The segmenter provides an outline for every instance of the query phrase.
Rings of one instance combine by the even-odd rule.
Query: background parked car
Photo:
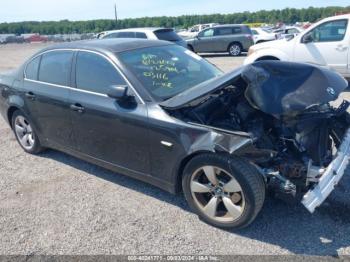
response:
[[[173,42],[181,46],[186,47],[187,47],[187,43],[173,30],[175,29],[167,28],[129,28],[131,29],[116,30],[112,31],[102,32],[99,36],[100,39],[121,38],[137,38],[142,39],[159,40],[163,40]]]
[[[188,45],[189,49],[195,52],[227,52],[233,56],[239,56],[243,51],[247,51],[254,42],[252,33],[250,29],[247,25],[238,25],[234,24],[232,25],[221,25],[206,29],[202,31],[194,38],[186,40]]]
[[[183,31],[177,34],[185,39],[187,39],[195,37],[198,33],[207,28],[209,28],[218,25],[217,23],[210,23],[206,24],[199,24],[192,27],[187,30]]]
[[[282,39],[287,38],[291,36],[295,36],[301,33],[303,31],[299,28],[295,27],[285,27],[285,28],[274,30],[274,32],[277,36],[278,39]]]
[[[40,42],[46,42],[48,41],[48,37],[37,34],[32,35],[27,37],[25,37],[23,35],[25,42],[31,43]]]
[[[253,36],[255,45],[256,44],[264,42],[276,40],[277,39],[277,35],[275,33],[269,32],[269,31],[262,28],[251,28],[251,29]]]
[[[256,45],[250,48],[247,58],[244,63],[249,64],[261,60],[277,60],[301,62],[309,63],[331,68],[338,72],[347,78],[350,78],[350,54],[349,50],[350,36],[350,14],[346,15],[336,16],[324,19],[315,24],[305,31],[292,39],[285,39]]]

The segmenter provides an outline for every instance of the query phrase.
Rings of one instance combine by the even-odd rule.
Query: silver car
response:
[[[203,30],[197,36],[192,39],[188,39],[187,42],[188,48],[193,51],[199,53],[223,52],[227,52],[233,56],[239,56],[243,52],[248,50],[250,46],[254,44],[253,36],[250,28],[246,25],[221,25],[213,27]]]

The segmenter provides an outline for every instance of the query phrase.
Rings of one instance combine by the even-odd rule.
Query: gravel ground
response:
[[[38,156],[26,155],[16,143],[14,136],[4,121],[0,119],[0,254],[157,254],[255,254],[350,255],[350,197],[349,176],[345,176],[341,183],[325,204],[312,215],[299,205],[289,206],[280,201],[268,198],[261,213],[255,222],[249,228],[236,232],[217,229],[202,222],[189,211],[182,195],[172,195],[147,184],[111,172],[62,153],[50,150]],[[0,71],[11,69],[44,45],[36,45],[14,45],[0,46]],[[234,58],[223,56],[206,55],[205,57],[226,71],[241,64],[244,57]]]

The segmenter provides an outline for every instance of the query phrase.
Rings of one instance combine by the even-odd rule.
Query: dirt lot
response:
[[[39,156],[32,156],[24,153],[17,144],[11,131],[1,118],[0,123],[0,254],[207,254],[292,254],[315,255],[350,255],[350,177],[346,176],[327,202],[312,216],[301,205],[289,206],[277,200],[268,198],[262,211],[255,223],[248,228],[238,232],[226,231],[214,228],[205,224],[189,211],[182,195],[174,196],[147,184],[111,172],[56,151],[49,151]],[[0,71],[10,69],[18,65],[26,58],[44,45],[14,45],[0,46]],[[227,71],[241,64],[244,57],[236,58],[207,55],[207,59]]]

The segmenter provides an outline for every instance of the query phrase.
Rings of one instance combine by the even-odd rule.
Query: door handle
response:
[[[79,113],[83,113],[85,109],[82,105],[78,104],[72,104],[71,106],[70,104],[70,109]]]
[[[335,48],[337,51],[343,52],[341,51],[345,51],[349,48],[347,46],[339,45]]]
[[[34,93],[30,92],[27,92],[25,95],[28,99],[33,100],[35,100],[36,96],[35,97]]]

